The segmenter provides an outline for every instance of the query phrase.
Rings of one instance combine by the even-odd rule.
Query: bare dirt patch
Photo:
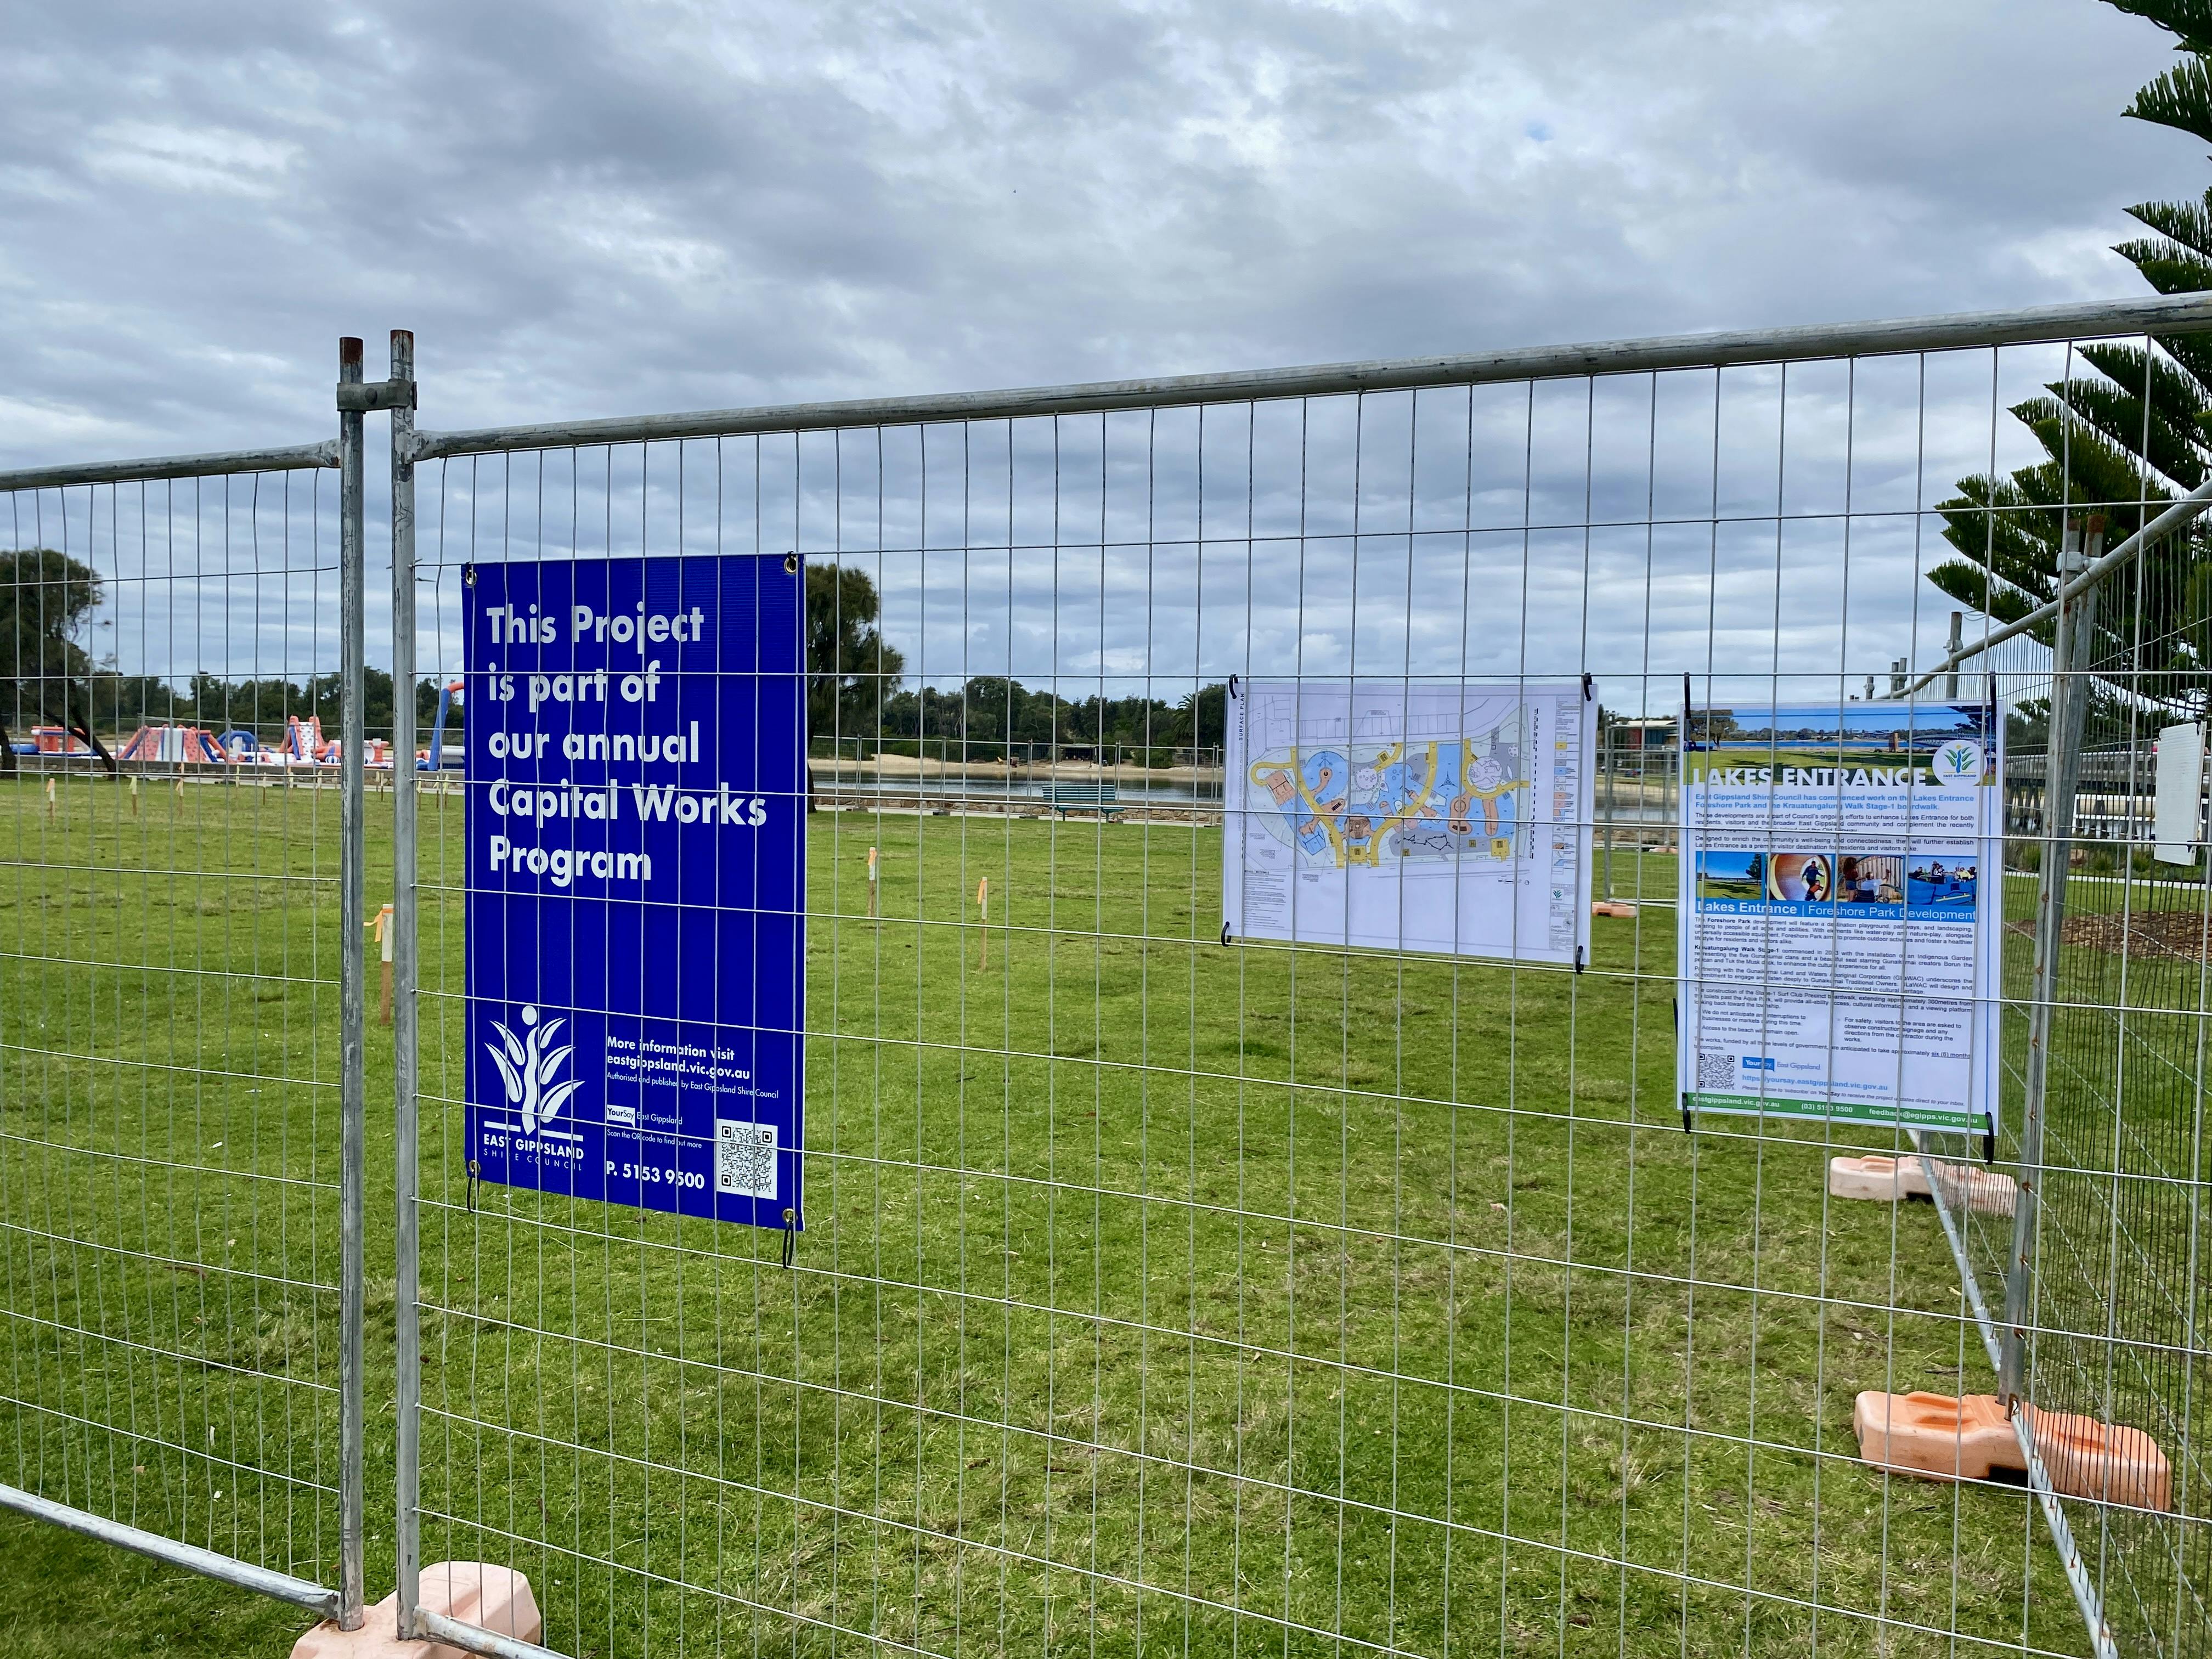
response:
[[[2069,916],[2063,925],[2063,942],[2118,954],[2124,950],[2131,957],[2143,960],[2212,962],[2212,919],[2199,910],[2164,912],[2141,910],[2125,913]],[[2008,931],[2033,937],[2033,923],[2027,920],[2008,923]]]

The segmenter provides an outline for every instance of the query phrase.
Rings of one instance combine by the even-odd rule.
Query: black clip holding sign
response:
[[[1228,678],[1225,685],[1225,698],[1231,701],[1237,700],[1239,694],[1239,678],[1232,672]],[[1219,936],[1219,942],[1225,948],[1233,942],[1228,921],[1224,917]],[[1227,779],[1224,778],[1224,840],[1229,834],[1227,802],[1228,793]]]

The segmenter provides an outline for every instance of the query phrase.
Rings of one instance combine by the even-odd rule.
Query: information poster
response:
[[[1587,954],[1595,708],[1584,684],[1480,684],[1240,679],[1231,686],[1224,760],[1224,936],[1576,964]]]
[[[1683,727],[1678,1081],[1684,1109],[1993,1131],[1998,1097],[1996,972],[2001,934],[2002,720],[1996,708],[1875,703],[1688,709]]]
[[[779,557],[684,556],[476,565],[465,583],[469,1152],[483,1180],[550,1193],[770,1227],[801,1225],[805,773],[800,576]]]

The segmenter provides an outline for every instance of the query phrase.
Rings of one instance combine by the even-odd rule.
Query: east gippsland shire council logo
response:
[[[574,1052],[574,1045],[551,1046],[566,1021],[556,1019],[540,1024],[538,1011],[533,1006],[524,1006],[520,1017],[526,1034],[520,1040],[502,1022],[491,1022],[501,1041],[485,1045],[502,1079],[507,1105],[520,1115],[523,1133],[535,1135],[556,1117],[562,1106],[581,1085],[580,1079],[555,1080]]]
[[[1967,740],[1951,740],[1939,745],[1931,759],[1931,770],[1937,785],[1948,789],[1966,789],[1979,786],[1984,780],[1984,756],[1979,744]]]

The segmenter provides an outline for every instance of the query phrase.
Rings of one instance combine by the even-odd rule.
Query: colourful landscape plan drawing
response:
[[[1580,685],[1444,685],[1239,680],[1231,703],[1225,776],[1224,933],[1230,935],[1570,963],[1587,941],[1590,768],[1595,710]]]

